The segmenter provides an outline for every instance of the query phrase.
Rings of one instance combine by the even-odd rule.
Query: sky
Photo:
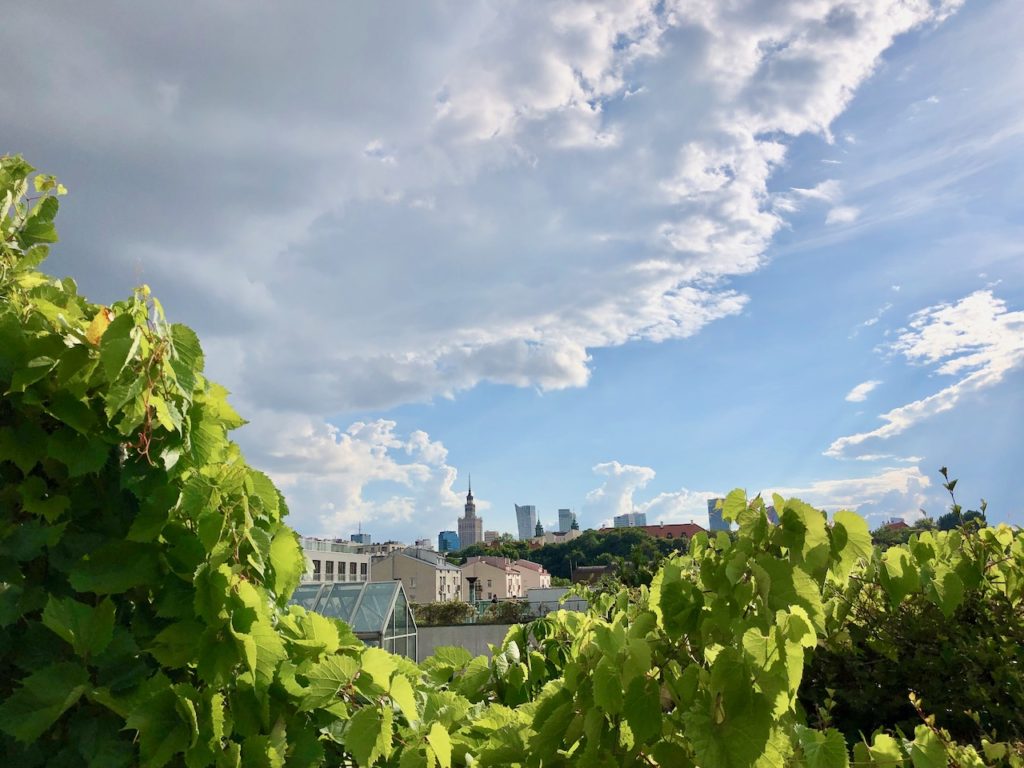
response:
[[[92,301],[113,302],[144,281],[159,295],[170,317],[200,332],[210,376],[226,385],[248,424],[235,434],[251,464],[270,473],[289,501],[292,525],[305,534],[346,537],[360,526],[377,540],[428,537],[457,526],[470,473],[485,529],[515,531],[514,504],[535,504],[546,527],[568,506],[585,527],[599,527],[621,511],[646,511],[649,522],[707,522],[706,499],[736,488],[801,497],[828,510],[856,509],[872,522],[944,513],[949,503],[937,469],[948,465],[965,509],[987,500],[990,520],[1024,523],[1018,470],[1024,463],[1024,178],[1024,20],[1014,0],[633,0],[527,3],[495,2],[135,4],[22,4],[6,8],[0,34],[6,73],[0,81],[0,152],[18,153],[68,186],[58,223],[62,238],[45,268],[74,278]]]

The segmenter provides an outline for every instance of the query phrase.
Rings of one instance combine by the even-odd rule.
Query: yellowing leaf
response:
[[[110,324],[114,316],[110,309],[106,307],[101,307],[89,325],[86,332],[86,337],[89,342],[94,345],[98,345],[100,340]]]

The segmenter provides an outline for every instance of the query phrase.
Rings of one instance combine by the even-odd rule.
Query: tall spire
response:
[[[468,476],[468,494],[471,498],[472,494],[471,475],[469,471]]]

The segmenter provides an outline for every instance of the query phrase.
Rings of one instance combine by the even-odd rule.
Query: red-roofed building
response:
[[[551,574],[541,565],[527,560],[519,559],[513,562],[513,567],[520,571],[523,594],[527,593],[529,589],[546,589],[551,587]]]

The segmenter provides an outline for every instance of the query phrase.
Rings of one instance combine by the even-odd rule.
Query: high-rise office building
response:
[[[360,533],[352,534],[350,536],[350,541],[354,543],[363,544],[372,544],[372,538],[371,534],[359,532]]]
[[[534,537],[537,520],[536,506],[532,505],[521,505],[515,504],[517,522],[518,536],[519,540],[528,540]]]
[[[483,533],[483,540],[485,544],[490,544],[496,541],[500,538],[500,532],[495,530],[485,530]]]
[[[646,517],[646,513],[631,512],[613,517],[613,524],[615,528],[632,527],[641,527],[647,525]]]
[[[558,509],[558,531],[564,533],[570,530],[575,520],[575,514],[569,509]]]
[[[728,531],[730,527],[723,517],[722,506],[725,500],[724,498],[714,498],[708,499],[707,504],[709,519],[709,528],[711,532],[724,531]]]
[[[458,532],[461,549],[483,542],[483,523],[482,518],[476,516],[476,506],[472,492],[470,482],[466,499],[464,517],[458,519]]]
[[[456,531],[448,530],[439,532],[438,539],[438,551],[443,553],[446,552],[456,551],[460,549],[460,544],[459,537]]]

